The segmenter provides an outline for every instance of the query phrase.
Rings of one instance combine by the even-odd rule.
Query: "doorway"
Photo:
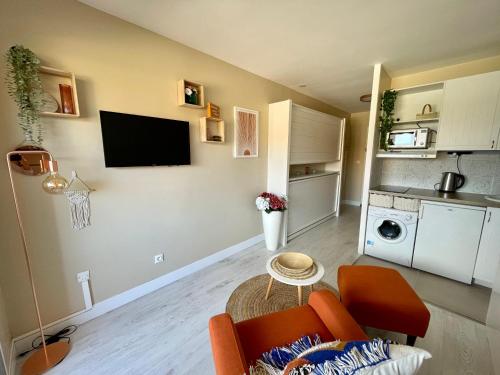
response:
[[[345,183],[343,191],[343,202],[347,204],[361,206],[366,150],[369,117],[370,111],[364,112],[352,113],[347,127],[346,158],[346,172]]]

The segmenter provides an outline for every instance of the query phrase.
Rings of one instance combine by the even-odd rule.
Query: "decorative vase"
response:
[[[279,239],[281,230],[282,212],[280,211],[271,211],[269,214],[262,210],[262,216],[266,247],[268,250],[273,251],[277,250],[279,243]]]
[[[62,113],[67,114],[75,114],[74,103],[73,99],[72,86],[65,84],[59,84],[59,86],[61,101]]]

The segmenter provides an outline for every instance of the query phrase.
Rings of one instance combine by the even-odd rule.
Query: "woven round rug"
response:
[[[289,285],[274,280],[268,300],[264,300],[270,276],[267,274],[262,274],[254,277],[242,283],[234,290],[229,299],[226,306],[226,312],[230,314],[234,322],[246,320],[271,313],[284,310],[298,306],[298,287]],[[338,296],[337,291],[330,285],[321,281],[314,285],[314,290],[329,289]],[[302,300],[306,304],[310,293],[310,287],[306,286],[301,288],[303,293]]]

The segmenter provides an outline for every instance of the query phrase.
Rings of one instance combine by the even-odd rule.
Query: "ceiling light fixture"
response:
[[[365,94],[361,96],[360,97],[360,101],[363,102],[371,102],[371,96],[373,95],[369,94]]]

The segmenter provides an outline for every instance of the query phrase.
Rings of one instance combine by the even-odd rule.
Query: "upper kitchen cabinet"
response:
[[[450,80],[445,82],[442,113],[440,120],[437,142],[437,149],[446,151],[475,150],[492,150],[499,149],[498,144],[500,125],[500,71]]]
[[[298,164],[319,163],[339,161],[341,157],[341,151],[343,135],[343,119],[294,104],[293,103],[291,112],[290,147],[290,164],[294,165]]]

